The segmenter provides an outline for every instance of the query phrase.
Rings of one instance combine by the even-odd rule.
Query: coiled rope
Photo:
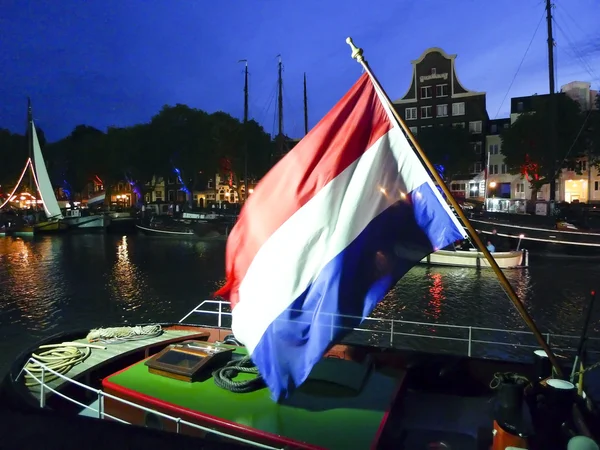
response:
[[[249,355],[241,359],[229,361],[226,365],[216,370],[212,374],[213,378],[216,385],[221,388],[236,393],[248,393],[260,389],[265,386],[264,380],[259,374],[258,369],[251,360]],[[238,381],[232,380],[240,373],[256,374],[256,377],[249,380]]]
[[[129,341],[145,339],[161,335],[163,331],[161,325],[148,325],[144,326],[118,327],[92,329],[85,338],[89,342],[102,342],[108,344]]]
[[[489,386],[493,390],[498,389],[501,385],[506,383],[519,385],[526,386],[530,384],[530,380],[526,377],[517,373],[507,372],[504,373],[498,372],[494,374]]]
[[[44,384],[59,378],[57,375],[47,370],[48,368],[53,370],[62,375],[66,374],[76,365],[84,361],[91,353],[91,348],[96,348],[105,349],[105,347],[81,343],[66,342],[59,344],[41,345],[38,350],[48,349],[38,353],[32,353],[31,357],[34,360],[29,360],[23,368],[31,373],[25,372],[25,385],[29,387],[41,384],[41,375],[44,371]],[[33,378],[34,375],[39,381]]]

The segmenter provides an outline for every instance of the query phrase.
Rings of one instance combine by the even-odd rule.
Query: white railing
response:
[[[194,428],[245,444],[258,448],[273,450],[282,450],[284,449],[267,445],[197,424],[137,404],[107,393],[99,389],[95,389],[80,382],[72,379],[56,371],[34,358],[30,358],[27,363],[32,363],[41,369],[40,379],[28,369],[26,364],[19,375],[26,373],[39,384],[40,392],[39,405],[41,409],[45,407],[46,392],[50,391],[54,394],[81,407],[85,410],[96,413],[96,418],[101,419],[108,418],[126,424],[131,424],[120,418],[105,412],[103,406],[104,402],[104,398],[108,398],[145,412],[154,414],[175,423],[176,433],[180,433],[182,425]],[[64,381],[96,395],[98,403],[98,408],[83,403],[68,396],[46,384],[45,379],[47,372],[58,377]]]
[[[481,353],[494,354],[491,347],[521,349],[538,349],[533,333],[529,331],[433,323],[369,317],[358,327],[348,327],[336,325],[336,318],[355,320],[359,322],[363,319],[356,316],[321,313],[325,317],[329,316],[332,337],[337,330],[344,330],[354,332],[367,338],[370,345],[387,346],[394,348],[417,349],[423,350],[423,344],[427,342],[439,344],[458,344],[458,347],[451,345],[445,352],[452,353],[465,354],[470,357]],[[207,315],[217,319],[204,323],[194,323],[200,325],[227,328],[231,327],[231,313],[229,302],[216,300],[204,300],[178,322],[182,323],[194,314]],[[562,352],[575,352],[581,336],[566,335],[547,332],[543,334],[548,344],[552,344],[554,350]],[[588,337],[588,353],[600,354],[600,337]],[[529,341],[527,342],[506,342],[509,338]],[[503,353],[502,358],[516,357],[519,355],[508,355]],[[487,351],[475,351],[480,346]],[[351,335],[346,339],[355,343]],[[506,339],[499,339],[500,335]]]

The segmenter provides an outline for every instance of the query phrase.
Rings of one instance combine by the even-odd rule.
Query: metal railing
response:
[[[321,326],[328,326],[332,337],[339,331],[347,331],[351,333],[344,338],[343,343],[365,344],[393,348],[447,353],[483,357],[499,357],[503,359],[521,360],[526,353],[531,356],[531,350],[539,348],[532,332],[524,330],[512,330],[484,327],[444,324],[370,317],[362,321],[361,317],[348,315],[320,313],[320,317],[326,317],[329,323]],[[201,323],[194,324],[222,328],[231,328],[231,313],[229,302],[216,300],[204,300],[178,322],[182,323],[192,315],[206,315],[209,319]],[[553,345],[553,349],[560,352],[575,352],[581,336],[545,332],[546,343]],[[600,337],[588,337],[588,353],[600,355]],[[351,327],[337,324],[345,320],[362,324],[358,327]]]
[[[283,450],[283,448],[270,446],[211,428],[196,424],[174,416],[157,411],[115,396],[105,392],[100,389],[96,389],[66,376],[56,371],[34,358],[29,359],[19,375],[26,373],[39,384],[40,392],[39,404],[40,408],[45,408],[46,392],[50,391],[54,394],[70,402],[79,406],[85,410],[95,413],[98,419],[103,419],[108,418],[124,424],[132,424],[114,415],[109,414],[104,411],[104,399],[107,398],[148,413],[154,414],[174,423],[175,427],[176,433],[181,433],[181,425],[186,426],[200,430],[258,448],[273,450]],[[44,381],[47,373],[51,374],[58,377],[64,381],[96,395],[98,403],[97,409],[91,405],[87,405],[51,387]],[[27,363],[32,363],[41,369],[40,379],[27,368]]]

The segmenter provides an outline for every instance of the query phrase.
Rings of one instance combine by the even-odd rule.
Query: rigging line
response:
[[[556,27],[561,33],[567,42],[575,57],[582,65],[584,70],[589,74],[593,81],[600,80],[600,78],[596,75],[592,66],[578,49],[576,45],[574,45],[573,41],[566,32],[560,25],[553,17],[553,21]]]
[[[268,112],[273,102],[274,97],[276,93],[277,88],[276,84],[275,84],[271,91],[270,95],[267,98],[267,100],[263,106],[259,116],[255,117],[258,123],[263,123],[267,122],[268,116]]]
[[[286,90],[284,85],[283,89],[283,98],[284,102],[288,105],[288,110],[294,111],[295,109],[290,101],[289,96],[286,95]],[[288,114],[288,119],[291,115],[292,126],[292,130],[296,130],[296,128],[298,125],[298,123],[294,114]]]
[[[590,109],[587,114],[584,120],[582,125],[579,130],[576,136],[569,149],[566,153],[562,161],[561,160],[561,165],[568,158],[570,154],[578,140],[581,134],[585,128],[587,122],[592,113],[592,109]],[[558,175],[558,173],[561,169],[560,168],[557,172]]]
[[[519,64],[506,93],[494,118],[495,119],[497,118],[504,103],[509,94],[511,89],[522,66],[529,51],[541,24],[546,14],[546,10],[542,14],[531,39]]]

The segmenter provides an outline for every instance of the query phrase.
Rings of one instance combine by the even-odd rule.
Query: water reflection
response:
[[[124,303],[123,308],[126,311],[134,311],[142,306],[144,299],[144,293],[148,290],[145,275],[136,264],[131,262],[129,255],[127,236],[123,236],[117,245],[116,252],[117,257],[112,270],[112,276],[108,284],[113,293],[114,297],[119,301]]]
[[[28,322],[30,331],[50,330],[55,327],[60,314],[59,302],[61,288],[63,283],[53,270],[54,252],[60,251],[60,243],[55,243],[48,239],[43,239],[34,243],[33,239],[16,238],[3,238],[0,245],[0,297],[2,301],[0,307],[3,323],[7,320],[19,322]]]
[[[429,302],[427,307],[424,312],[425,315],[434,319],[438,319],[440,316],[443,303],[446,298],[443,285],[442,276],[440,273],[428,273],[428,277],[431,281],[428,292]]]

